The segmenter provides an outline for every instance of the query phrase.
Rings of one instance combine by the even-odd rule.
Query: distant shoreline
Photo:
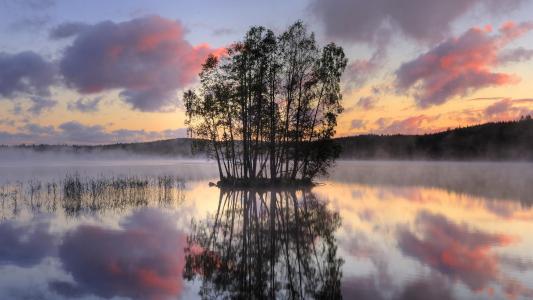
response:
[[[341,146],[341,152],[338,160],[360,160],[364,161],[387,160],[412,161],[533,161],[533,119],[524,119],[517,121],[491,123],[450,130],[432,134],[416,135],[362,135],[347,137],[341,137],[333,139]],[[125,152],[133,155],[191,159],[206,158],[206,152],[201,149],[207,145],[207,141],[183,138],[176,139],[136,143],[124,143],[100,145],[26,145],[0,146],[0,155],[4,155],[9,150],[22,151],[30,151],[38,153],[58,153],[76,156],[80,154],[90,154],[95,156],[115,152]],[[201,145],[193,151],[193,144]]]

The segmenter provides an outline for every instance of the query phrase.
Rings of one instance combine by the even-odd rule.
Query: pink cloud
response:
[[[396,72],[396,82],[398,90],[402,92],[413,91],[417,106],[424,107],[442,104],[456,96],[465,96],[479,89],[492,86],[498,86],[516,83],[520,80],[516,75],[496,72],[492,70],[500,63],[499,56],[503,48],[512,41],[533,29],[533,23],[524,23],[516,24],[512,22],[507,22],[494,35],[490,26],[482,28],[472,28],[457,38],[451,38],[413,60],[402,64]]]
[[[151,16],[118,23],[108,21],[81,27],[72,34],[76,36],[72,44],[65,51],[60,63],[61,72],[69,86],[76,88],[79,92],[87,94],[113,89],[120,90],[122,99],[136,109],[143,111],[157,111],[175,107],[177,100],[177,90],[181,89],[194,82],[203,62],[208,55],[213,52],[220,54],[221,50],[213,48],[206,44],[195,46],[191,45],[185,38],[185,29],[179,22],[156,16]]]
[[[454,112],[449,115],[451,119],[457,122],[469,124],[477,124],[491,122],[514,121],[529,115],[533,115],[533,110],[526,105],[533,103],[533,99],[523,98],[524,99],[501,98],[497,98],[495,99],[481,99],[484,100],[496,100],[484,108],[476,109],[466,109],[458,112]]]
[[[390,120],[381,118],[376,121],[376,124],[379,126],[377,130],[378,133],[387,134],[420,134],[427,131],[429,123],[438,119],[438,116],[417,115],[419,116],[408,117],[404,119],[391,121]]]
[[[519,107],[515,105],[517,101],[507,98],[505,98],[488,106],[484,110],[484,115],[488,120],[493,121],[502,121],[515,120],[523,116],[529,115],[533,113],[531,109],[524,107]]]
[[[384,42],[382,42],[378,47],[378,49],[374,52],[370,58],[366,59],[359,59],[352,61],[354,62],[349,63],[343,76],[343,80],[345,88],[345,93],[348,93],[361,87],[383,66],[385,59],[387,54],[386,54]]]

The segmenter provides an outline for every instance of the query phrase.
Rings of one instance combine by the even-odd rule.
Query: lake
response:
[[[228,298],[333,299],[342,297],[348,299],[533,299],[533,163],[397,162],[339,161],[328,178],[319,179],[320,184],[312,189],[296,190],[221,190],[208,184],[216,179],[216,168],[209,162],[154,159],[108,160],[89,160],[0,161],[0,299],[197,299]]]

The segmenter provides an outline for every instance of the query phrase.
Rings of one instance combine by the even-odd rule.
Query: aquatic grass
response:
[[[74,216],[92,213],[103,210],[121,210],[141,206],[157,206],[172,207],[184,201],[184,181],[177,177],[166,175],[151,177],[127,176],[109,176],[83,177],[78,174],[67,174],[62,180],[47,182],[32,180],[25,182],[8,183],[0,187],[0,196],[1,208],[0,217],[17,216],[21,209],[26,209],[34,213],[45,211],[51,212],[62,209],[67,216]]]

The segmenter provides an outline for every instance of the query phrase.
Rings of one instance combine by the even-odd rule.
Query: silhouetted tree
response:
[[[297,22],[279,36],[264,27],[252,27],[241,41],[227,48],[227,54],[220,57],[209,56],[203,65],[200,75],[201,87],[196,91],[189,90],[183,93],[190,136],[211,141],[211,152],[217,163],[221,181],[230,183],[272,180],[290,182],[300,180],[310,182],[318,173],[325,173],[339,152],[332,140],[339,115],[342,111],[340,85],[340,79],[347,63],[343,50],[333,43],[321,48],[317,45],[314,34],[308,32],[302,22]]]

